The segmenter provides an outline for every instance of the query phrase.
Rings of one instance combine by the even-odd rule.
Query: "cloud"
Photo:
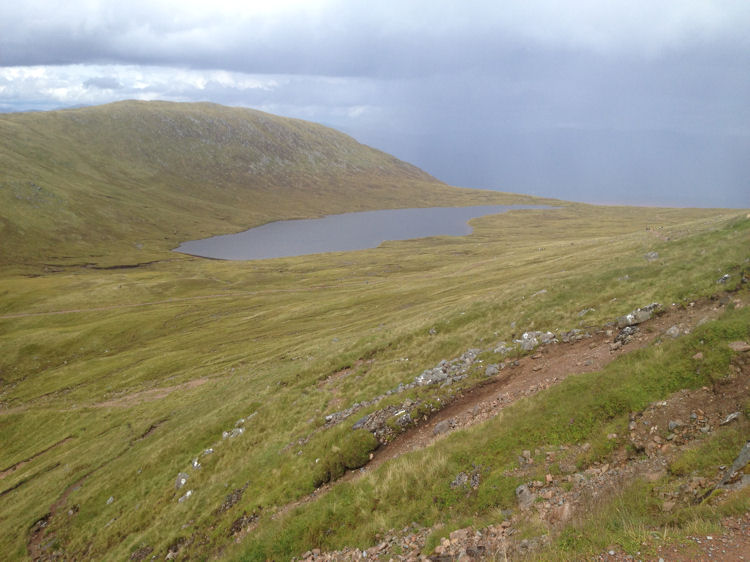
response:
[[[87,88],[96,88],[108,90],[121,90],[123,87],[118,80],[112,77],[102,76],[87,78],[83,83],[83,86]]]
[[[517,0],[500,3],[473,0],[457,3],[444,0],[375,3],[351,1],[266,3],[215,1],[208,10],[203,2],[132,1],[125,3],[72,0],[59,10],[51,9],[47,0],[28,0],[23,3],[5,3],[0,9],[0,48],[4,65],[44,65],[89,63],[169,65],[259,73],[352,76],[399,76],[451,72],[467,67],[493,69],[496,56],[510,56],[525,49],[546,49],[614,56],[652,57],[701,45],[749,47],[750,4],[745,1],[666,0],[657,3],[641,0],[617,1],[582,0],[564,3],[554,0]]]
[[[164,99],[176,101],[213,101],[237,105],[246,105],[250,102],[264,100],[263,94],[258,98],[258,91],[270,95],[279,83],[276,78],[265,76],[258,77],[224,71],[202,71],[172,68],[111,65],[68,65],[62,66],[0,67],[0,110],[11,111],[34,109],[53,109],[66,106],[100,104],[123,99],[137,99],[141,100]]]

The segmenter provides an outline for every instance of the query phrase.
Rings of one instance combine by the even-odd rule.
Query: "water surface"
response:
[[[444,235],[460,236],[470,234],[472,230],[468,223],[470,219],[517,209],[542,208],[528,205],[497,206],[443,207],[371,211],[327,216],[319,219],[289,220],[270,223],[235,234],[225,235],[183,243],[174,251],[209,258],[231,260],[252,260],[374,248],[385,241],[402,240]]]

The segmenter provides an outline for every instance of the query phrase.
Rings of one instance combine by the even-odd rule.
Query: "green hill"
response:
[[[126,103],[70,111],[0,116],[0,551],[3,560],[300,560],[379,559],[458,558],[578,560],[616,556],[655,560],[708,535],[723,546],[723,529],[746,530],[750,488],[738,489],[748,469],[732,469],[750,431],[750,215],[738,210],[607,207],[562,203],[551,209],[518,210],[474,220],[472,235],[388,242],[369,250],[254,261],[208,260],[169,252],[180,241],[244,228],[278,218],[398,206],[533,202],[536,198],[448,187],[415,168],[322,126],[209,104]],[[702,553],[683,549],[680,559],[699,559]]]
[[[247,109],[226,107],[206,103],[190,104],[128,101],[95,107],[49,112],[0,115],[0,263],[26,263],[38,257],[56,263],[113,263],[146,261],[186,240],[245,229],[273,220],[352,211],[402,207],[463,204],[502,199],[498,193],[480,194],[449,187],[419,169],[324,126]]]

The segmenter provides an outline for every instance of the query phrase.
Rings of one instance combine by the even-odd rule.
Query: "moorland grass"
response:
[[[448,436],[427,449],[400,457],[351,485],[343,485],[278,522],[269,522],[269,529],[253,536],[238,558],[255,560],[264,556],[287,558],[312,545],[331,549],[348,545],[368,546],[376,542],[375,534],[418,521],[424,525],[445,524],[439,534],[444,537],[463,520],[514,507],[518,478],[504,474],[515,467],[523,449],[589,443],[593,446],[579,461],[585,465],[604,458],[617,444],[606,435],[614,429],[625,434],[629,415],[678,390],[700,387],[726,371],[729,365],[728,341],[750,337],[750,308],[737,311],[727,311],[720,320],[701,326],[691,336],[622,356],[600,372],[577,375],[537,395],[506,408],[501,415],[485,423]],[[594,532],[592,520],[585,532],[578,527],[565,531],[558,544],[562,550],[579,556],[593,548],[605,548],[608,539],[620,543],[633,554],[640,544],[622,539],[625,525],[678,525],[673,517],[653,518],[651,506],[657,502],[645,489],[646,484],[637,484],[626,494],[601,509],[613,511],[605,517],[611,531],[603,537]],[[717,433],[694,453],[687,453],[674,464],[681,470],[693,470],[730,463],[744,442],[742,438],[744,428]],[[452,489],[450,483],[459,471],[471,471],[479,466],[483,482],[475,493]],[[689,358],[700,347],[713,366],[698,373]],[[370,514],[374,511],[390,526],[384,529]],[[716,453],[701,459],[708,449]],[[688,516],[683,523],[696,519]]]
[[[707,210],[628,209],[576,205],[552,210],[516,212],[474,220],[475,234],[385,244],[374,250],[251,262],[222,262],[159,254],[164,259],[140,268],[109,270],[67,266],[56,271],[7,269],[1,279],[0,347],[2,470],[69,436],[73,438],[31,460],[0,481],[0,550],[22,559],[30,526],[44,515],[67,487],[87,477],[67,498],[61,513],[76,506],[74,515],[53,518],[48,530],[69,556],[123,559],[145,544],[162,553],[181,536],[192,540],[191,556],[207,556],[231,542],[227,530],[243,512],[260,514],[254,533],[228,554],[249,559],[298,554],[312,546],[366,545],[379,532],[413,522],[457,524],[476,514],[485,518],[512,503],[515,480],[501,475],[522,448],[587,440],[593,444],[587,463],[608,453],[607,432],[630,412],[680,387],[704,384],[709,373],[686,372],[682,355],[702,349],[717,376],[730,357],[719,345],[730,337],[747,337],[747,313],[732,311],[720,322],[701,328],[705,349],[694,336],[625,357],[603,373],[582,376],[518,405],[495,421],[388,464],[354,484],[338,484],[326,495],[275,520],[272,513],[313,491],[323,465],[336,474],[360,461],[370,445],[351,438],[349,424],[323,431],[324,415],[380,394],[471,347],[490,347],[530,329],[562,330],[603,323],[652,301],[679,304],[738,286],[749,256],[750,222],[738,213]],[[457,473],[474,463],[490,468],[478,493],[467,498],[447,486]],[[174,483],[178,472],[187,471],[193,496],[180,504]],[[225,512],[216,511],[230,492],[247,486],[240,502]],[[222,433],[252,414],[241,437],[222,440]],[[203,468],[191,469],[191,461],[208,447],[215,451],[199,458]],[[658,251],[660,259],[649,263],[643,254]],[[725,272],[732,276],[725,286],[716,283]],[[163,390],[157,399],[141,393]]]

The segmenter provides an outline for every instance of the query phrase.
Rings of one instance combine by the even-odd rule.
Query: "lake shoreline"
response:
[[[234,261],[257,260],[376,248],[384,242],[409,240],[437,236],[464,236],[473,233],[469,221],[476,218],[517,210],[553,208],[541,205],[482,205],[463,207],[437,207],[379,210],[330,215],[313,219],[296,219],[273,222],[237,233],[184,242],[172,251],[197,257]]]

